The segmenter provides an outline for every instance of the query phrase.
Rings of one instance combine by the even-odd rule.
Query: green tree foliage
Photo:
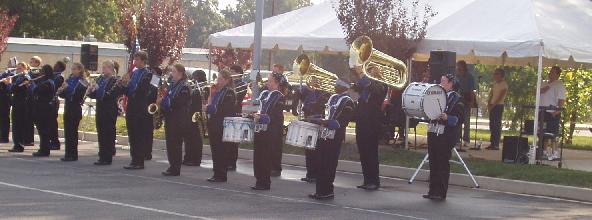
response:
[[[565,69],[561,75],[561,78],[567,90],[566,111],[562,114],[563,130],[564,137],[567,144],[571,144],[573,139],[573,135],[576,127],[576,123],[586,122],[590,119],[592,108],[589,103],[592,101],[592,69],[576,68],[578,69]],[[548,72],[549,68],[545,71]]]
[[[227,8],[221,11],[221,12],[230,24],[234,27],[250,23],[255,21],[256,0],[238,0],[238,4],[234,7],[227,6]],[[299,8],[311,5],[310,0],[264,0],[264,18],[265,18],[291,11]]]
[[[117,11],[115,0],[103,0],[99,1],[93,0],[4,0],[0,2],[0,6],[19,13],[21,15],[15,26],[11,36],[23,36],[24,33],[31,37],[36,37],[54,39],[65,39],[82,40],[85,35],[93,34],[100,41],[105,41],[110,42],[117,41]]]
[[[218,11],[218,0],[186,0],[185,5],[188,9],[188,15],[194,20],[194,24],[189,27],[187,35],[187,41],[185,45],[187,47],[194,47],[196,48],[205,47],[208,38],[210,34],[227,29],[231,26]]]

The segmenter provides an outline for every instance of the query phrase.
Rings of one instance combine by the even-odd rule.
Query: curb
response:
[[[592,202],[592,189],[568,186],[522,181],[480,176],[474,176],[482,189],[529,195],[544,196],[584,201]],[[403,167],[386,165],[380,165],[380,175],[383,177],[388,177],[404,179],[408,180],[413,174],[416,169]],[[452,185],[468,187],[475,187],[469,176],[465,174],[451,173],[449,183]],[[337,171],[359,173],[362,172],[360,163],[353,161],[339,160]],[[283,154],[282,159],[282,164],[301,166],[306,166],[304,156],[291,154]],[[79,138],[84,137],[84,141],[97,142],[97,134],[88,132],[79,132]],[[239,149],[238,158],[252,160],[254,151],[246,149]],[[166,150],[166,145],[164,140],[154,139],[153,145],[153,149]],[[429,176],[429,171],[422,169],[416,177],[416,181],[427,181]],[[117,136],[118,145],[127,145],[128,141],[127,136]],[[203,154],[210,155],[210,145],[204,145],[203,150]],[[63,130],[59,129],[58,134],[63,138]],[[122,149],[129,149],[129,147],[125,146]]]

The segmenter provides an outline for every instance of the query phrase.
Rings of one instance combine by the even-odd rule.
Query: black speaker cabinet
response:
[[[504,136],[503,140],[502,161],[508,163],[528,163],[528,151],[529,153],[528,139],[525,137],[511,136]]]
[[[82,44],[81,47],[81,55],[80,62],[84,65],[87,70],[96,71],[97,71],[98,65],[98,46],[96,45],[86,44]]]
[[[430,72],[430,83],[439,83],[442,76],[446,74],[455,72],[456,60],[456,53],[449,51],[431,51],[429,60]]]

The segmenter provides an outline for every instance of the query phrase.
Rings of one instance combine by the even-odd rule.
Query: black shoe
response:
[[[251,189],[254,190],[270,190],[270,187],[269,186],[265,187],[263,186],[259,186],[255,185],[257,186],[252,186]]]
[[[363,189],[370,190],[378,190],[380,186],[377,184],[367,184],[365,188]]]
[[[209,182],[227,182],[227,179],[220,178],[216,177],[212,177],[206,180]]]
[[[26,143],[22,145],[26,146],[34,146],[34,142],[29,142],[31,143]]]
[[[151,160],[152,158],[152,154],[149,154],[145,156],[145,160]]]
[[[64,157],[60,159],[60,160],[64,162],[68,162],[77,161],[77,158],[73,157]]]
[[[8,150],[8,152],[15,153],[19,153],[24,151],[24,148],[20,146],[14,146],[13,148]]]
[[[426,194],[428,195],[423,195],[422,197],[427,199],[434,200],[442,201],[445,200],[445,197],[441,196],[433,195]]]
[[[357,188],[362,189],[366,189],[367,184],[362,184],[364,185],[360,185],[356,186]]]
[[[316,179],[314,178],[304,177],[306,178],[302,178],[299,180],[309,183],[315,183],[316,181]]]
[[[334,195],[333,193],[324,195],[320,195],[315,193],[316,194],[310,194],[308,195],[310,199],[311,198],[317,200],[327,200],[334,199]]]
[[[41,152],[37,151],[39,152],[35,152],[31,155],[34,157],[47,157],[51,154],[49,152],[45,153],[46,152]]]
[[[100,160],[94,163],[94,165],[100,166],[107,165],[111,165],[112,163],[113,162],[101,161]]]
[[[162,175],[165,176],[180,176],[180,171],[176,172],[170,171],[169,170],[162,172]]]
[[[237,167],[236,165],[231,165],[227,167],[227,171],[236,171]]]
[[[200,162],[184,161],[181,163],[186,166],[197,166],[199,167],[201,163]]]
[[[277,177],[281,176],[281,171],[276,170],[272,170],[270,174],[271,177]]]
[[[124,166],[124,169],[133,170],[145,169],[144,168],[144,166],[143,165],[139,165],[131,164],[127,166]]]

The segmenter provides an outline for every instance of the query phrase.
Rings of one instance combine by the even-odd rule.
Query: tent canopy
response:
[[[426,61],[431,50],[444,50],[456,52],[459,59],[464,59],[472,63],[500,64],[513,65],[535,64],[541,50],[547,64],[574,65],[585,63],[592,63],[592,0],[567,0],[563,1],[549,0],[449,0],[445,1],[431,0],[422,0],[419,4],[429,4],[438,14],[430,21],[425,38],[420,44],[414,59]],[[346,52],[349,48],[344,39],[345,34],[337,18],[332,0],[265,19],[263,23],[262,49],[271,49]],[[224,47],[230,45],[236,48],[249,48],[253,43],[254,22],[246,25],[212,34],[210,40],[212,46]]]

